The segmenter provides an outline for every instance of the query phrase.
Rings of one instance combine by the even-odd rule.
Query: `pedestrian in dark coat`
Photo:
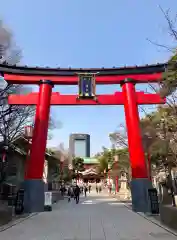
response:
[[[84,186],[84,188],[85,198],[87,195],[87,190],[88,192],[87,186]]]
[[[80,203],[79,202],[80,193],[80,189],[78,185],[76,185],[74,189],[75,198],[76,200],[76,204]]]

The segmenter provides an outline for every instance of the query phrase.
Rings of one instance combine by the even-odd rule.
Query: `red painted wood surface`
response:
[[[124,105],[124,100],[123,93],[121,92],[116,92],[113,94],[108,94],[98,95],[97,97],[97,101],[90,99],[85,99],[79,100],[77,99],[77,95],[63,95],[59,93],[55,92],[53,92],[51,98],[51,105],[103,105]],[[29,93],[31,94],[23,95],[16,95],[14,94],[9,96],[8,101],[9,104],[26,105],[36,105],[38,101],[38,93]],[[162,99],[159,94],[150,94],[142,92],[136,92],[136,96],[135,101],[138,104],[164,104],[166,99]]]

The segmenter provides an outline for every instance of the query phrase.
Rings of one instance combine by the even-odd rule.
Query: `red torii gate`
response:
[[[138,104],[165,104],[165,99],[160,98],[159,94],[149,94],[142,92],[136,92],[134,85],[140,83],[157,82],[162,80],[162,74],[165,70],[166,64],[153,65],[136,67],[130,67],[106,69],[62,69],[40,68],[36,68],[9,66],[0,65],[0,70],[6,81],[12,84],[39,84],[39,93],[32,93],[25,95],[13,95],[9,96],[9,104],[36,105],[35,125],[30,156],[30,160],[27,167],[27,172],[25,178],[25,194],[26,210],[31,212],[38,211],[43,211],[44,207],[44,187],[42,181],[46,143],[47,139],[48,123],[49,117],[50,105],[120,105],[124,105],[129,147],[129,151],[132,171],[132,182],[131,186],[132,194],[132,203],[134,211],[141,212],[148,212],[148,206],[147,189],[152,186],[148,178],[147,167],[141,137],[139,122]],[[96,84],[121,84],[122,88],[122,92],[115,92],[114,94],[100,95],[96,96],[96,99],[78,99],[78,95],[64,95],[57,93],[52,93],[52,87],[55,85],[78,85],[78,75],[84,73],[96,73],[95,78]]]

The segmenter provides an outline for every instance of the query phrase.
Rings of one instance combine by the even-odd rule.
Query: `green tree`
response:
[[[175,108],[171,108],[171,106],[166,106],[162,107],[158,107],[156,112],[151,113],[150,115],[140,121],[143,126],[143,131],[151,137],[149,147],[148,145],[148,150],[150,154],[150,159],[156,173],[162,170],[166,172],[167,181],[166,183],[168,187],[171,190],[172,196],[173,205],[175,205],[173,190],[171,171],[173,168],[177,166],[177,145],[176,147],[177,139],[177,125],[176,114],[174,111]],[[147,138],[146,141],[147,142],[149,138]]]
[[[73,171],[78,172],[76,173],[81,172],[85,170],[84,167],[84,159],[80,157],[74,157],[72,160]]]
[[[98,169],[99,172],[102,173],[106,170],[107,172],[108,170],[108,165],[111,164],[112,166],[113,160],[113,153],[112,149],[108,149],[104,147],[102,147],[102,152],[96,154],[95,157],[97,157],[99,162]]]
[[[147,116],[143,119],[141,121],[143,140],[145,146],[145,150],[149,150],[151,154],[151,158],[158,168],[165,169],[170,169],[176,165],[177,159],[177,149],[176,145],[177,139],[177,121],[172,108],[166,106],[164,107],[158,107],[157,111],[152,113],[148,116]]]
[[[170,95],[176,91],[177,85],[177,55],[175,52],[174,54],[169,60],[167,64],[167,67],[165,73],[163,75],[163,81],[161,85],[160,92],[162,97],[165,97]]]
[[[108,160],[104,155],[99,157],[98,158],[99,164],[97,168],[98,172],[100,173],[104,173],[105,170],[107,173],[108,167]]]
[[[110,164],[113,169],[113,175],[118,176],[116,175],[120,175],[120,172],[124,171],[128,173],[130,176],[130,170],[129,157],[128,150],[127,148],[117,149],[114,148],[110,149],[103,147],[103,151],[99,153],[96,154],[96,156],[98,156],[99,163],[98,167],[98,171],[103,174],[105,170],[108,171],[108,164]],[[118,167],[116,168],[115,160],[115,156],[118,156],[118,161],[117,165]]]
[[[66,182],[70,182],[72,180],[73,176],[73,174],[71,174],[70,169],[69,171],[68,166],[64,166],[63,173],[63,180]]]

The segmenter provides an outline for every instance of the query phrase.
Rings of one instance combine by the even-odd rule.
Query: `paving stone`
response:
[[[87,197],[81,197],[81,201],[78,205],[73,200],[68,203],[66,199],[61,201],[54,206],[52,212],[46,212],[38,214],[0,233],[0,240],[78,240],[159,240],[173,240],[177,238],[162,228],[150,222],[146,219],[127,208],[124,204],[119,202],[103,193],[98,196],[94,191]]]

